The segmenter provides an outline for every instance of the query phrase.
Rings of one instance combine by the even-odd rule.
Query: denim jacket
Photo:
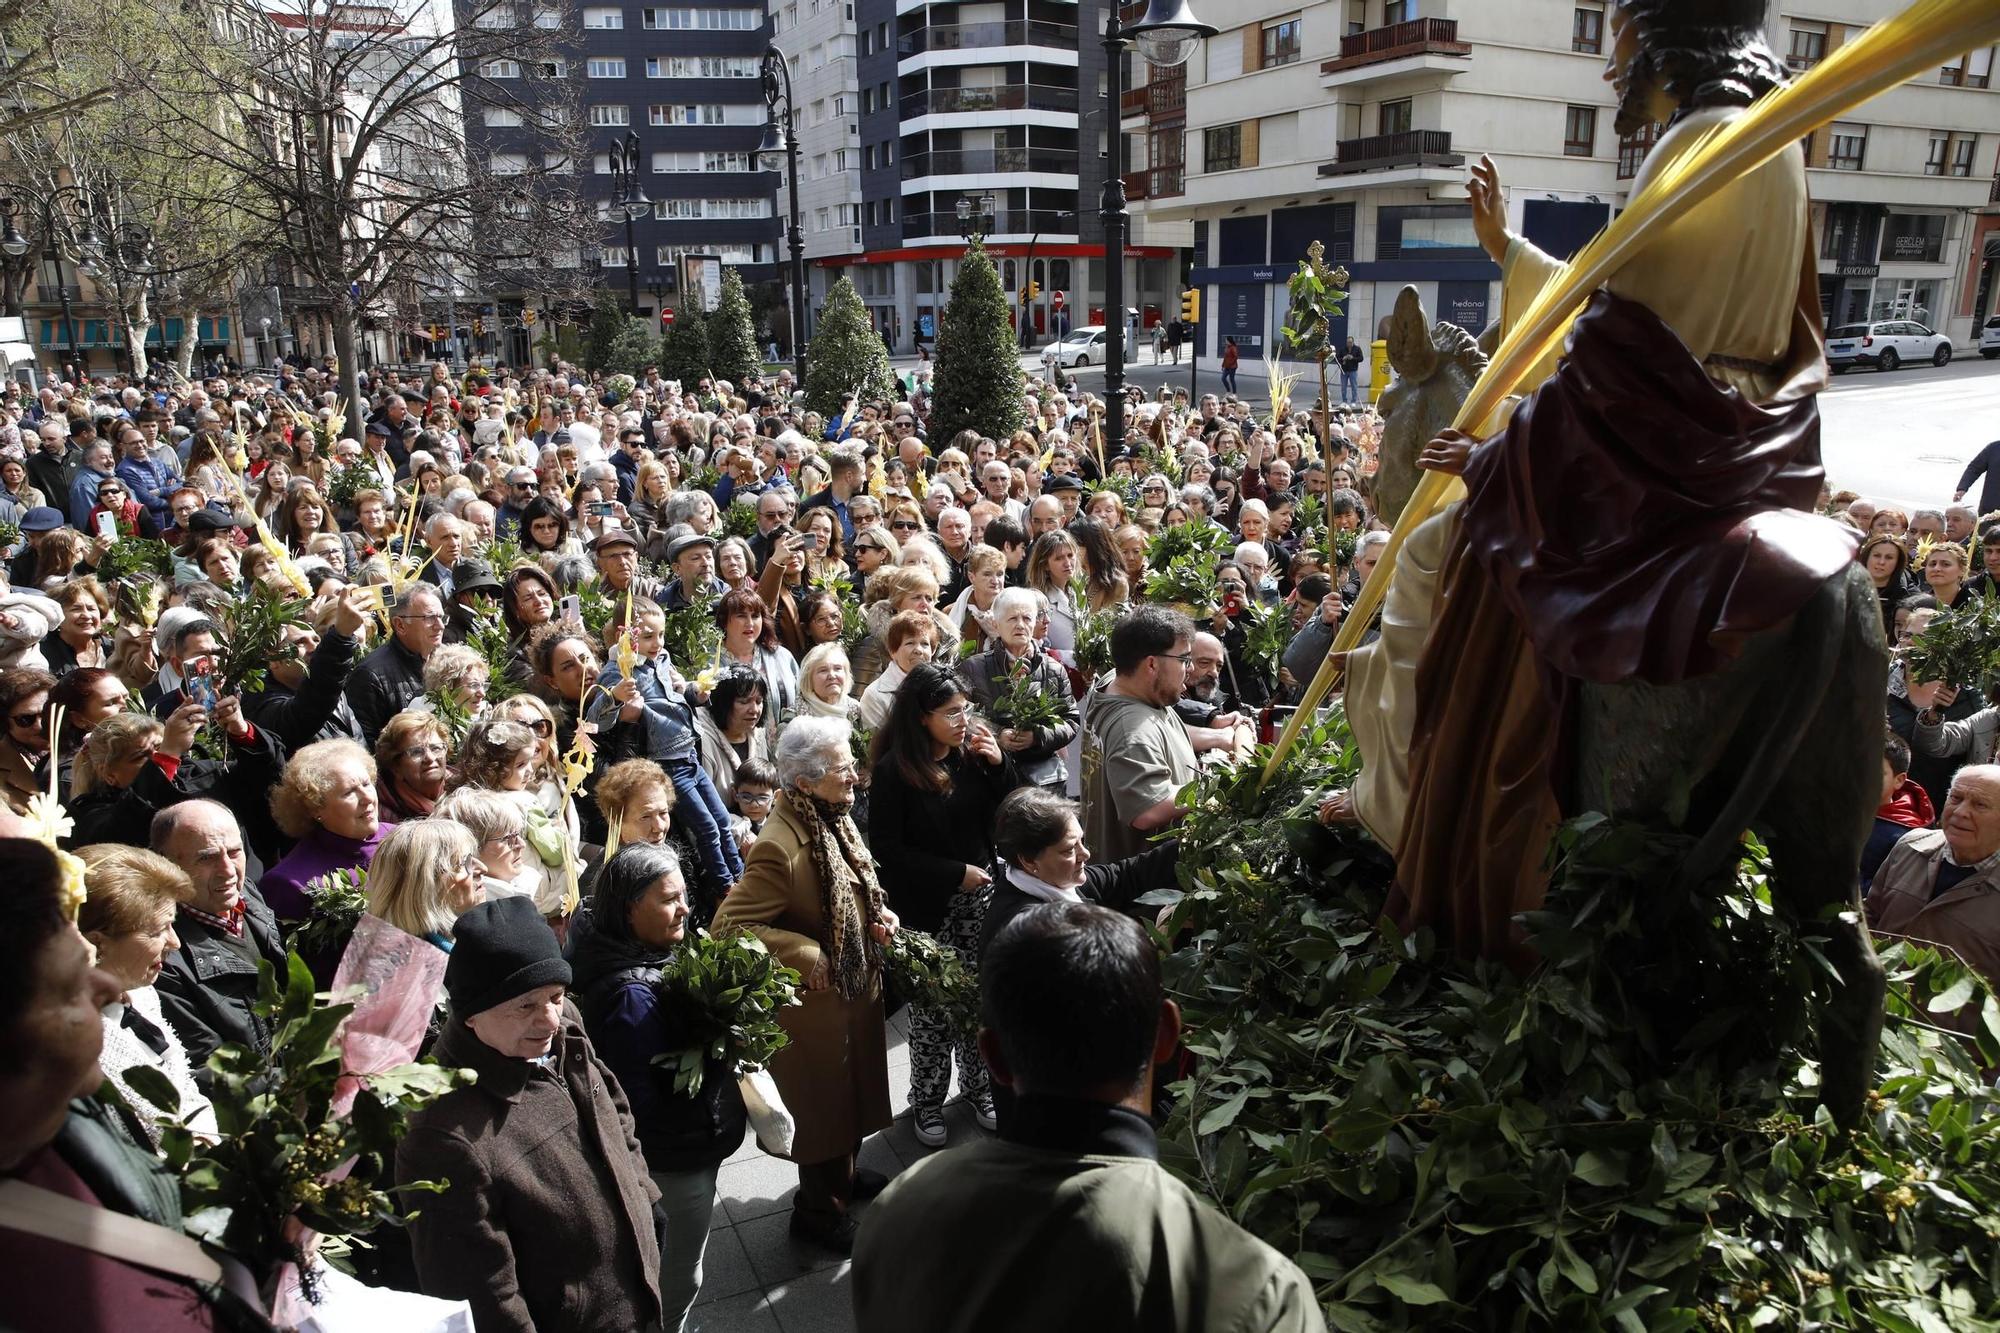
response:
[[[695,761],[697,744],[693,708],[671,684],[669,660],[663,655],[634,663],[634,675],[643,709],[641,720],[647,740],[647,756],[659,763]],[[602,730],[614,723],[621,705],[607,695],[597,695],[591,714]],[[598,683],[607,692],[623,680],[615,655],[602,670]]]

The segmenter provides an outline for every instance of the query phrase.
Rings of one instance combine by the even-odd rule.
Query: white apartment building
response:
[[[1810,136],[1807,148],[1822,301],[1830,325],[1889,319],[1910,319],[1947,333],[1961,353],[1975,343],[1978,324],[1995,309],[1994,268],[2000,264],[2000,216],[1995,216],[1996,158],[2000,158],[2000,86],[1994,83],[1995,49],[1988,47],[1902,86]],[[1779,0],[1771,24],[1772,42],[1794,68],[1802,70],[1824,58],[1882,14],[1880,0]]]
[[[797,106],[800,213],[809,284],[808,332],[830,284],[820,260],[852,254],[860,248],[861,190],[860,92],[857,74],[855,0],[772,0],[773,44],[786,56]],[[781,173],[777,203],[783,226],[789,226],[789,180]],[[789,263],[789,250],[781,248],[781,266]]]
[[[1189,220],[1195,229],[1193,283],[1204,290],[1201,351],[1212,356],[1233,336],[1246,363],[1281,357],[1287,279],[1316,239],[1353,279],[1343,329],[1367,346],[1405,284],[1415,286],[1430,311],[1476,332],[1498,315],[1499,271],[1475,244],[1465,181],[1468,165],[1488,153],[1499,166],[1511,228],[1557,256],[1572,255],[1625,204],[1651,138],[1620,142],[1613,91],[1603,77],[1607,34],[1603,0],[1325,0],[1301,7],[1282,0],[1245,0],[1223,12],[1197,6],[1208,22],[1232,25],[1204,44],[1182,71],[1159,71],[1124,107],[1132,190],[1148,220]],[[1825,258],[1821,267],[1830,316],[1845,302],[1938,309],[1954,300],[1953,334],[1971,326],[1980,225],[1971,213],[1990,199],[2000,109],[1982,89],[1925,86],[1921,80],[1856,113],[1873,137],[1855,167],[1850,134],[1815,136],[1815,235],[1830,252],[1891,251],[1889,261]],[[1792,11],[1836,41],[1880,0],[1814,0],[1828,15],[1785,0],[1770,29],[1781,55],[1791,48]],[[1969,61],[1961,81],[1983,77],[1984,64]],[[1866,215],[1878,224],[1864,235],[1853,221]],[[1942,151],[1943,171],[1927,173],[1927,162]]]

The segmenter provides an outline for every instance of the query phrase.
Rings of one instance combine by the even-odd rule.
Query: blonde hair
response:
[[[996,548],[982,543],[974,545],[967,554],[965,563],[968,574],[977,574],[991,572],[1005,572],[1005,555]]]
[[[934,600],[938,594],[939,584],[931,570],[924,566],[896,565],[882,568],[869,577],[867,584],[867,604],[886,603],[894,607],[904,598],[927,588]]]
[[[475,835],[463,825],[443,817],[410,820],[394,827],[381,842],[369,867],[366,884],[370,914],[412,935],[450,934],[456,918],[444,902],[443,892],[459,862],[476,851]]]
[[[71,799],[83,796],[103,784],[105,767],[113,763],[130,761],[150,742],[156,744],[164,735],[164,725],[148,715],[131,712],[120,712],[98,724],[89,734],[74,760]]]
[[[191,878],[173,862],[154,852],[120,844],[96,844],[76,850],[86,867],[85,883],[87,896],[78,913],[77,928],[85,934],[100,933],[112,937],[136,934],[152,928],[163,914],[170,916],[175,906],[193,899]]]
[[[343,737],[311,743],[295,752],[286,765],[278,786],[271,791],[270,806],[275,823],[288,836],[301,839],[318,826],[318,811],[334,788],[338,765],[343,759],[359,764],[372,785],[377,775],[375,760],[358,742]]]
[[[485,658],[476,650],[464,644],[444,644],[435,649],[424,665],[423,684],[427,693],[461,688],[476,670],[479,675],[491,675]]]

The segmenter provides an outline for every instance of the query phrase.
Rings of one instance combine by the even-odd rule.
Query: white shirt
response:
[[[1049,883],[1016,866],[1011,865],[1006,868],[1009,881],[1018,889],[1041,902],[1078,902],[1082,901],[1076,888],[1063,888]]]

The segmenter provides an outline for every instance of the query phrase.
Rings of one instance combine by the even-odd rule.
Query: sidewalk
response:
[[[798,1179],[795,1165],[764,1154],[750,1138],[721,1168],[702,1287],[688,1324],[697,1333],[853,1333],[849,1262],[819,1248],[794,1242],[788,1234],[790,1203]],[[895,1124],[864,1142],[860,1163],[891,1176],[932,1152],[914,1139],[907,1110],[909,1071],[906,1009],[888,1024],[888,1069]],[[956,1102],[947,1106],[948,1149],[981,1137],[968,1104]]]

